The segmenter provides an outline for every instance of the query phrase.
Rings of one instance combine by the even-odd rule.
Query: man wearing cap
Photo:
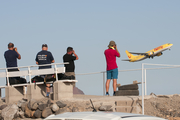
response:
[[[46,51],[48,50],[48,48],[47,44],[43,44],[42,47],[42,51],[38,52],[37,56],[36,54],[36,59],[35,60],[37,65],[41,65],[54,63],[55,62],[53,56],[50,51]],[[49,89],[50,85],[51,84],[46,84],[47,87],[46,88],[47,96],[49,96],[50,92],[50,87]],[[46,65],[48,66],[39,66],[39,69],[44,69],[51,68],[51,65]],[[40,77],[46,77],[44,76],[46,75],[42,76]]]
[[[104,52],[106,60],[107,66],[107,74],[106,89],[106,96],[109,96],[109,91],[108,93],[109,89],[109,85],[112,78],[113,81],[113,89],[114,91],[113,96],[115,96],[117,82],[118,74],[118,67],[116,61],[116,57],[120,57],[120,54],[117,48],[117,46],[115,42],[114,41],[110,41],[109,45],[108,46],[108,50],[107,48]]]

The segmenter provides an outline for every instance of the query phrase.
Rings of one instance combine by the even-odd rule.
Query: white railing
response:
[[[167,69],[176,68],[180,68],[180,65],[172,65],[158,64],[142,63],[142,68],[140,69],[132,69],[124,70],[120,70],[117,72],[121,72],[136,71],[142,71],[142,83],[141,81],[142,87],[142,94],[141,92],[142,96],[141,96],[142,98],[142,113],[144,116],[144,95],[147,95],[147,80],[146,78],[147,70],[162,69]],[[75,75],[89,75],[96,74],[100,74],[102,73],[103,75],[103,95],[105,95],[105,80],[106,82],[105,78],[106,79],[105,75],[106,71],[102,71],[102,72],[86,73],[78,74]],[[163,66],[165,67],[155,68],[145,68],[145,65],[158,66]]]
[[[59,65],[70,64],[67,62],[65,63],[58,63],[48,64],[40,65],[26,66],[18,67],[4,68],[0,68],[0,70],[5,70],[5,72],[0,72],[0,77],[6,77],[7,79],[7,84],[9,87],[9,77],[25,76],[26,79],[26,76],[29,76],[29,81],[31,84],[31,76],[34,75],[52,74],[56,74],[56,81],[58,80],[57,73],[64,73],[65,71],[65,67],[56,67]],[[46,69],[36,69],[34,70],[31,68],[38,67],[40,66],[52,66],[52,68]],[[28,69],[26,70],[18,71],[8,72],[8,69]]]
[[[162,69],[167,69],[176,68],[180,68],[180,65],[174,65],[160,64],[156,64],[146,63],[142,63],[142,83],[145,83],[143,84],[142,85],[142,113],[144,116],[144,95],[147,95],[147,81],[146,76],[147,70]],[[163,66],[165,67],[157,68],[145,68],[145,65],[154,66]]]

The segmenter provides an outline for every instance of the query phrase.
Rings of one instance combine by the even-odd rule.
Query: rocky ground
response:
[[[168,96],[164,95],[158,95],[152,94],[152,97],[150,99],[146,99],[144,102],[145,106],[145,114],[147,115],[159,117],[168,119],[169,120],[180,120],[180,96],[178,95],[172,95]],[[140,101],[139,101],[140,103],[142,102]]]
[[[75,102],[65,101],[53,101],[49,99],[45,98],[47,99],[37,100],[30,100],[32,101],[20,100],[19,102],[12,104],[9,105],[5,104],[2,100],[0,103],[0,120],[13,120],[11,119],[14,118],[14,120],[41,120],[51,114],[60,114],[64,112],[75,112],[88,111],[92,111],[92,106],[90,102],[89,101],[81,102],[73,101]],[[159,95],[151,94],[148,99],[145,99],[145,113],[146,115],[155,116],[168,119],[169,120],[180,120],[180,95],[167,95],[169,96],[163,95]],[[96,108],[100,111],[111,111],[113,110],[108,108],[110,107],[105,106],[101,105]],[[100,96],[94,97],[98,99],[102,97]],[[138,102],[141,106],[141,101],[137,101]],[[83,98],[80,95],[79,98]],[[7,115],[8,113],[9,115],[8,118]],[[5,119],[6,116],[7,118],[7,119]]]

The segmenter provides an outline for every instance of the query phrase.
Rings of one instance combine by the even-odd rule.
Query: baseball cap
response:
[[[108,47],[112,47],[110,46],[116,45],[116,43],[114,41],[110,41]]]
[[[44,47],[48,47],[47,44],[44,44],[43,43],[42,48]]]

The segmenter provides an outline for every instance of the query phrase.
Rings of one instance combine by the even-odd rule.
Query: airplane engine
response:
[[[160,52],[162,53],[159,53],[155,56],[160,56],[164,53]]]
[[[149,57],[154,56],[154,52],[149,52],[148,55],[151,56]]]

